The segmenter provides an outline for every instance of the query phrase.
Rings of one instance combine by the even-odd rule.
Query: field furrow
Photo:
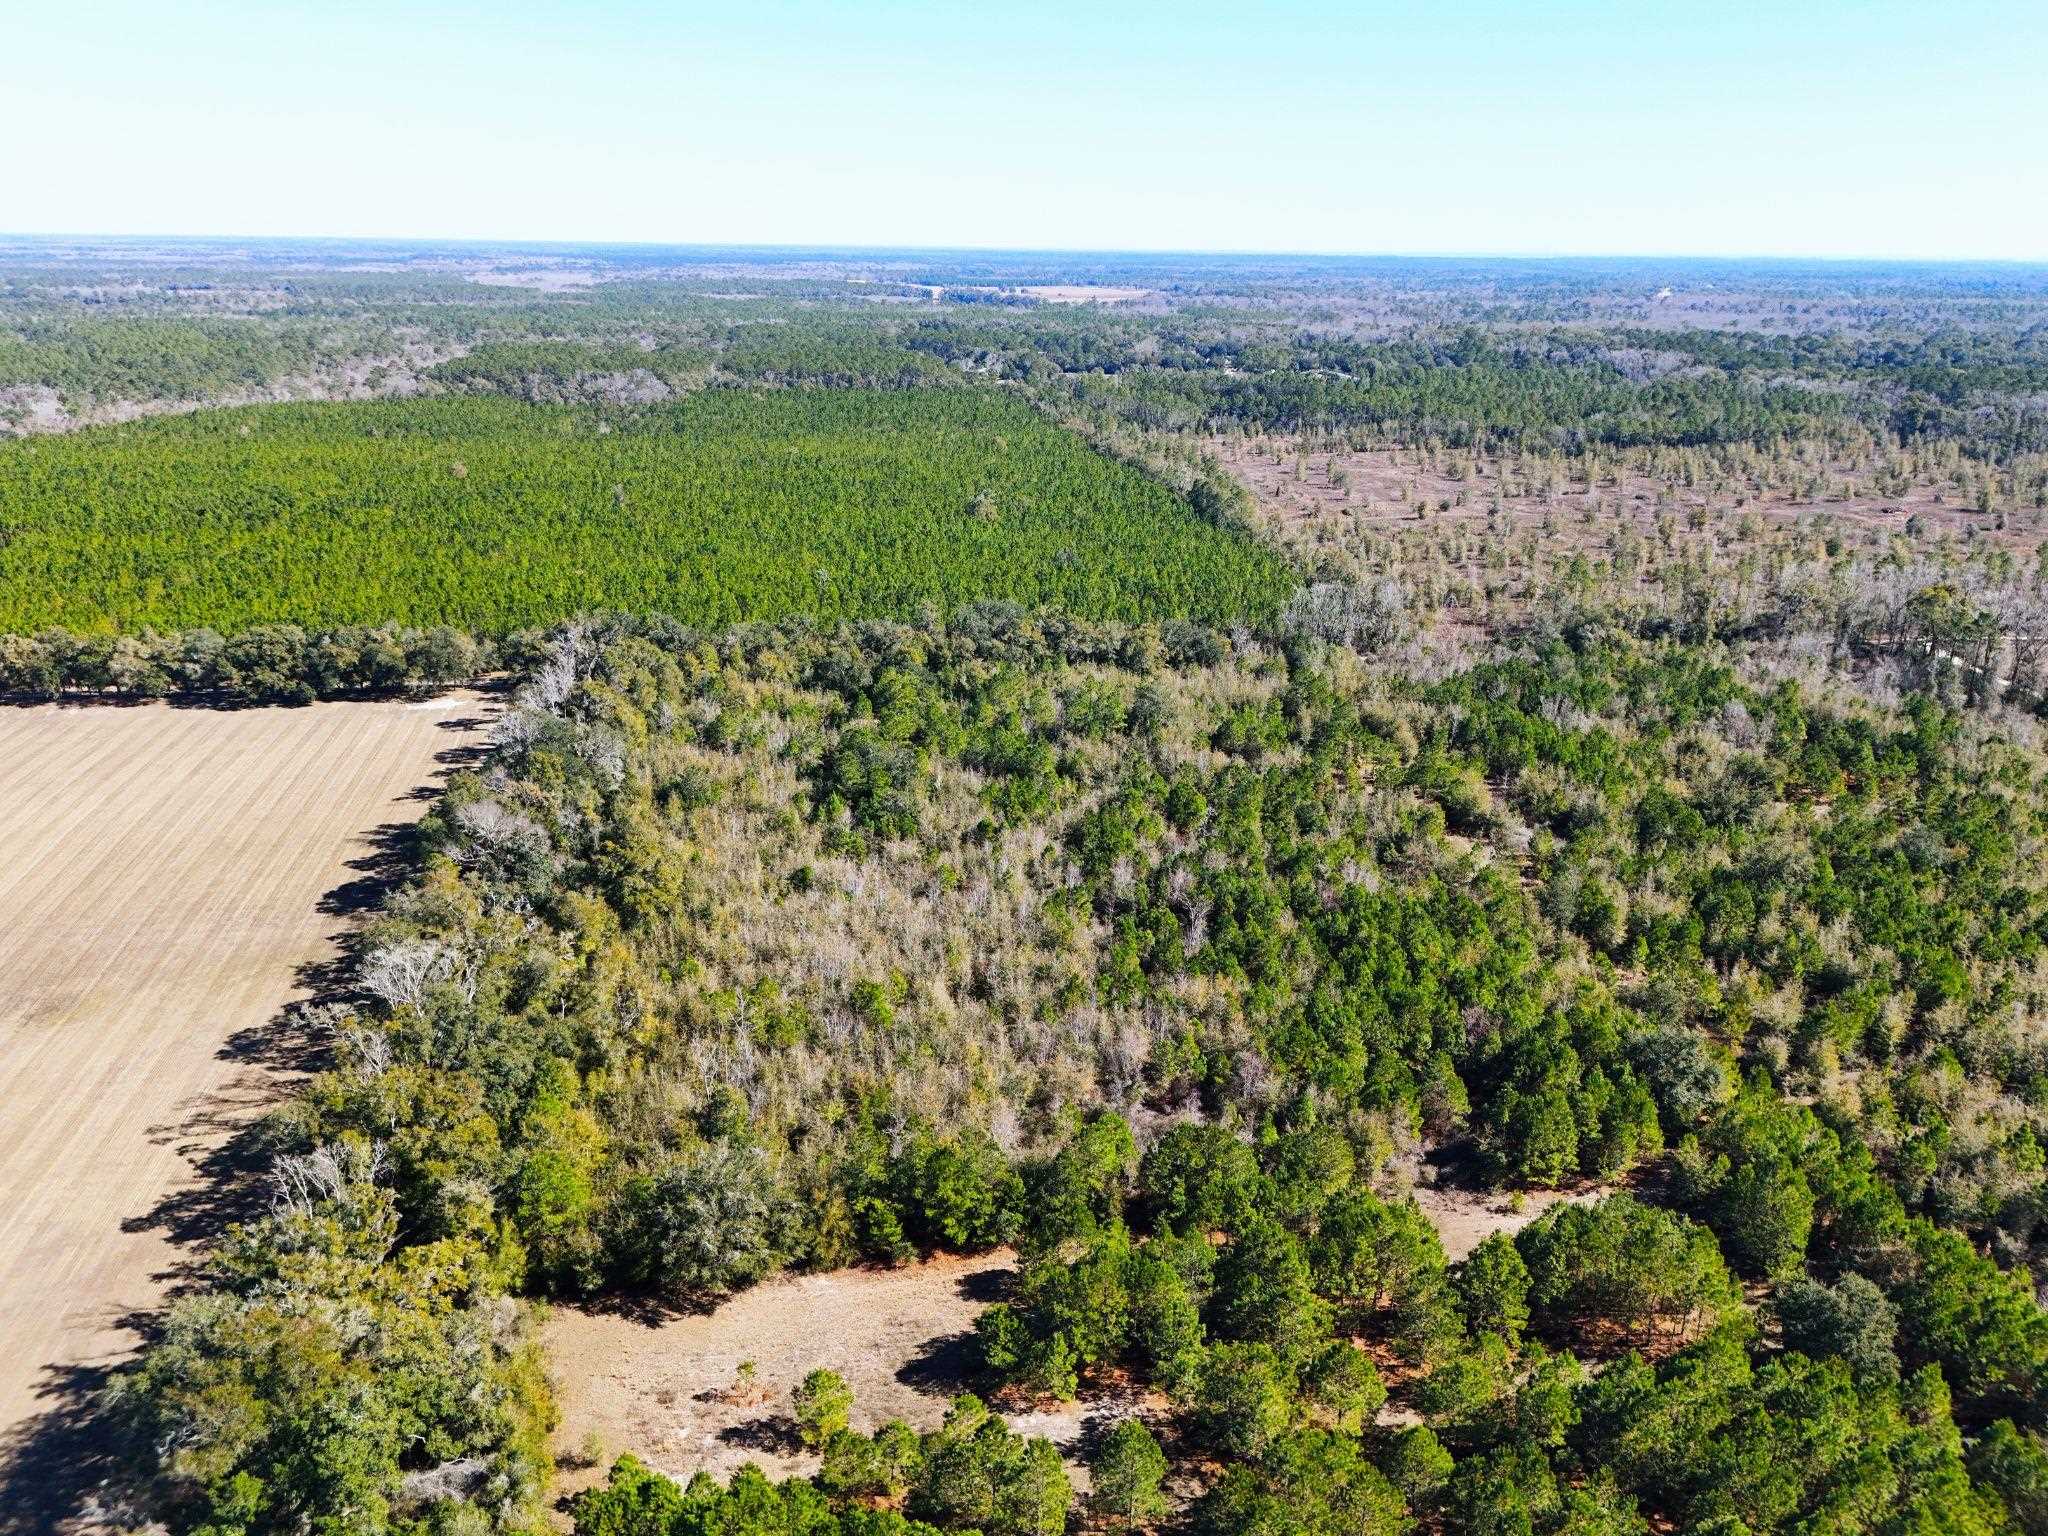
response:
[[[326,704],[292,710],[54,707],[0,709],[0,1115],[0,1455],[29,1452],[43,1417],[66,1411],[136,1344],[134,1325],[175,1285],[187,1245],[209,1227],[216,1161],[235,1130],[275,1097],[281,1080],[270,1022],[310,989],[314,968],[333,957],[354,882],[375,864],[379,845],[418,816],[447,763],[479,739],[487,710],[473,694],[430,701]]]

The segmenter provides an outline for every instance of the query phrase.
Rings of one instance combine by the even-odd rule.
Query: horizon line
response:
[[[1833,265],[1987,266],[2048,269],[2048,257],[1812,253],[1808,252],[1431,250],[1289,250],[1250,248],[1031,246],[964,244],[877,244],[860,241],[682,240],[414,235],[310,234],[0,230],[0,241],[81,242],[183,242],[229,244],[297,243],[475,247],[485,251],[527,248],[594,253],[611,249],[650,251],[770,251],[807,254],[1024,256],[1031,257],[1119,256],[1123,257],[1351,261],[1383,260],[1557,262],[1588,261],[1656,261],[1745,263],[1806,262]]]

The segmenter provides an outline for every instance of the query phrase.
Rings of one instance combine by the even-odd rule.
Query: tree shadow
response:
[[[898,1382],[923,1395],[950,1398],[970,1389],[981,1374],[975,1335],[970,1329],[927,1339],[893,1374]]]
[[[346,861],[344,867],[357,873],[322,895],[316,909],[325,916],[356,918],[378,907],[417,865],[418,831],[411,821],[390,821],[373,828],[362,835],[369,851]],[[441,792],[438,782],[410,790],[405,798],[430,800]]]
[[[784,1414],[772,1414],[722,1428],[716,1435],[720,1442],[765,1455],[793,1456],[801,1453],[804,1447],[798,1427],[793,1418]]]
[[[250,1222],[268,1209],[268,1192],[260,1175],[276,1154],[275,1132],[264,1112],[278,1102],[277,1081],[268,1071],[241,1076],[173,1120],[150,1128],[148,1136],[159,1144],[174,1141],[196,1175],[190,1182],[165,1192],[147,1209],[120,1222],[125,1233],[160,1233],[182,1256],[152,1277],[165,1287],[165,1302],[175,1301],[201,1286],[204,1267],[202,1247],[232,1224]]]
[[[655,1294],[619,1290],[609,1291],[577,1299],[573,1304],[576,1308],[592,1315],[615,1317],[653,1330],[686,1317],[708,1315],[727,1297],[709,1296],[677,1298]]]
[[[467,739],[463,744],[441,749],[434,754],[434,761],[447,771],[473,766],[483,760],[491,751],[488,730],[498,717],[493,711],[452,717],[435,722],[436,729],[463,734]]]
[[[1473,1195],[1504,1193],[1501,1186],[1487,1177],[1475,1139],[1462,1137],[1427,1147],[1419,1161],[1419,1166],[1432,1174],[1429,1181],[1435,1188]]]
[[[992,1266],[960,1276],[956,1284],[956,1291],[963,1299],[984,1304],[992,1304],[1006,1300],[1013,1294],[1016,1281],[1016,1272],[1012,1267]]]
[[[126,1474],[134,1459],[123,1452],[123,1430],[106,1408],[103,1393],[112,1373],[104,1366],[45,1364],[34,1392],[41,1411],[0,1438],[0,1536],[56,1536],[84,1525],[117,1528],[138,1523],[139,1496]],[[123,1325],[148,1328],[150,1319],[136,1319]]]
[[[316,703],[372,703],[402,700],[424,702],[437,699],[453,691],[467,691],[493,700],[511,695],[510,679],[502,677],[486,677],[453,683],[400,685],[393,687],[346,690],[311,699],[264,698],[229,690],[180,690],[158,695],[67,689],[54,694],[14,691],[0,692],[0,708],[27,709],[53,707],[83,711],[137,709],[157,705],[179,710],[232,713],[256,709],[300,709]],[[489,719],[482,715],[447,723],[449,729],[475,728]]]

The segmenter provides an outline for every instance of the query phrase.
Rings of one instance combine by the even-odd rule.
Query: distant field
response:
[[[1021,292],[1051,303],[1121,303],[1150,297],[1153,291],[1144,288],[1069,284],[1057,285],[1031,285],[1021,288]]]
[[[135,1347],[134,1318],[157,1303],[185,1245],[219,1235],[209,1214],[207,1158],[279,1089],[258,1036],[281,1007],[304,993],[299,967],[333,958],[333,935],[383,831],[415,820],[445,768],[436,757],[477,741],[485,711],[473,695],[438,700],[223,711],[169,708],[0,708],[0,1033],[0,1191],[0,1507],[43,1462],[67,1458],[62,1442],[37,1443],[37,1417],[74,1408],[104,1370]]]
[[[264,622],[450,624],[498,632],[597,606],[664,612],[704,625],[806,614],[827,618],[904,616],[989,598],[1059,605],[1086,616],[1226,620],[1271,613],[1289,585],[1283,565],[1249,537],[1207,523],[1167,487],[1101,454],[1019,402],[984,390],[715,392],[644,410],[531,405],[497,398],[252,407],[19,442],[0,448],[0,633],[60,624],[79,630],[212,627],[227,632]]]

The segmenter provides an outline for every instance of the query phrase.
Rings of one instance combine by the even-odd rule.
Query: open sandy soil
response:
[[[817,1461],[795,1438],[790,1392],[812,1368],[825,1367],[841,1373],[855,1393],[854,1427],[868,1431],[895,1417],[925,1429],[941,1421],[951,1396],[963,1390],[973,1320],[1008,1284],[1015,1256],[1003,1251],[976,1257],[947,1256],[893,1270],[852,1270],[775,1279],[745,1291],[707,1314],[648,1316],[562,1307],[553,1310],[544,1335],[559,1391],[562,1419],[555,1443],[573,1459],[593,1436],[605,1459],[626,1451],[679,1480],[706,1469],[722,1479],[751,1459],[777,1478],[816,1471]],[[562,1479],[569,1492],[599,1479],[603,1467],[573,1469]],[[750,1384],[740,1381],[740,1364],[751,1361],[755,1369]]]
[[[1088,285],[1031,285],[1020,288],[1020,292],[1048,303],[1124,303],[1152,297],[1153,290],[1142,288]]]
[[[953,1394],[970,1389],[971,1333],[976,1315],[1005,1292],[1016,1262],[1007,1251],[979,1257],[943,1257],[893,1270],[858,1270],[776,1279],[740,1294],[707,1314],[672,1315],[557,1307],[544,1332],[563,1417],[555,1438],[565,1496],[601,1480],[611,1459],[625,1451],[681,1482],[703,1470],[723,1480],[750,1460],[776,1478],[815,1473],[818,1459],[800,1446],[791,1414],[791,1392],[809,1371],[821,1366],[841,1373],[855,1393],[854,1427],[867,1432],[895,1417],[923,1430],[938,1425]],[[1462,1260],[1490,1233],[1519,1230],[1558,1202],[1592,1200],[1596,1193],[1533,1192],[1517,1202],[1509,1195],[1420,1181],[1413,1192],[1453,1261]],[[1123,1417],[1164,1418],[1164,1399],[1126,1391],[1086,1393],[1077,1403],[1039,1403],[1003,1415],[1018,1432],[1050,1438],[1061,1448],[1076,1486],[1086,1490],[1085,1453],[1094,1437]],[[1418,1422],[1407,1409],[1389,1408],[1388,1422]]]
[[[1418,1185],[1413,1192],[1419,1208],[1435,1229],[1450,1263],[1462,1262],[1487,1238],[1497,1233],[1514,1234],[1538,1219],[1559,1203],[1588,1204],[1601,1197],[1602,1190],[1586,1190],[1569,1193],[1555,1190],[1534,1190],[1517,1197],[1507,1192],[1462,1189],[1446,1185]]]
[[[813,1474],[819,1459],[800,1445],[791,1414],[791,1392],[814,1367],[835,1369],[854,1391],[853,1427],[866,1432],[897,1418],[922,1431],[939,1425],[953,1396],[971,1389],[973,1320],[1009,1286],[1016,1257],[1006,1250],[976,1257],[946,1256],[892,1270],[855,1270],[776,1279],[742,1293],[709,1313],[665,1317],[557,1307],[543,1333],[560,1398],[561,1424],[555,1438],[564,1497],[602,1480],[611,1459],[626,1451],[679,1481],[705,1470],[722,1480],[751,1460],[775,1478]],[[1165,1400],[1133,1390],[1090,1390],[1077,1402],[998,1407],[1014,1430],[1054,1441],[1068,1462],[1070,1479],[1085,1493],[1087,1447],[1123,1417],[1163,1417]],[[750,1379],[740,1377],[743,1361],[755,1367]]]
[[[188,1248],[227,1216],[221,1179],[234,1131],[273,1098],[298,1057],[291,1031],[274,1027],[284,1006],[318,991],[336,954],[335,934],[372,899],[442,774],[477,745],[488,709],[474,694],[435,699],[225,711],[159,705],[0,707],[0,1104],[0,1512],[80,1460],[63,1433],[76,1432],[86,1395],[137,1343],[136,1326],[178,1282]]]

